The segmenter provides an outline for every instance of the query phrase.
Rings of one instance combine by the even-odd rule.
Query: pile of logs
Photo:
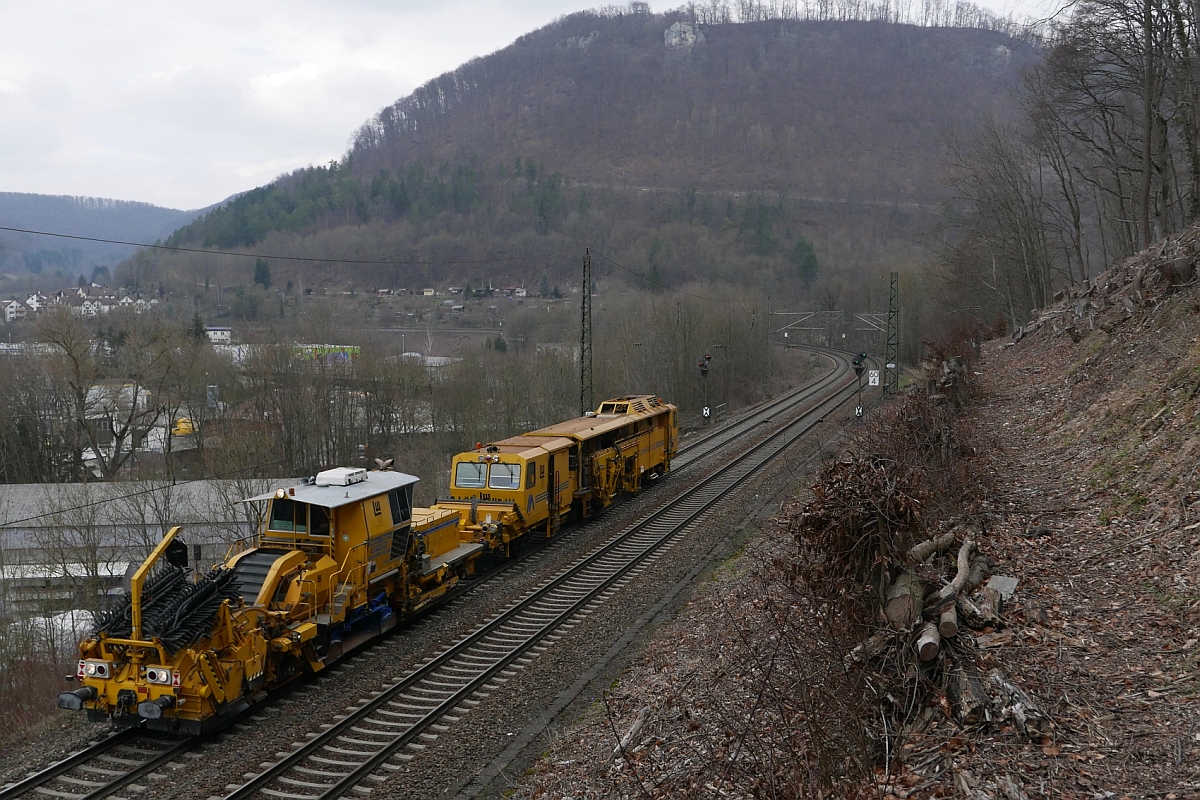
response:
[[[882,616],[887,625],[845,655],[846,667],[860,668],[875,661],[908,675],[895,675],[899,680],[913,676],[913,664],[934,679],[930,685],[943,685],[955,717],[964,725],[1009,720],[1022,735],[1035,735],[1046,717],[1034,700],[996,670],[981,679],[974,662],[975,638],[963,629],[991,629],[1002,626],[1003,594],[996,588],[982,586],[989,561],[976,551],[975,541],[968,537],[958,545],[954,576],[938,589],[944,578],[926,562],[938,554],[951,551],[959,539],[951,532],[912,546],[883,595]],[[947,659],[946,648],[956,644],[953,655]]]
[[[982,583],[985,573],[985,559],[970,560],[975,548],[974,541],[968,537],[958,549],[956,574],[948,584],[934,591],[926,591],[926,584],[918,575],[918,569],[931,557],[952,547],[957,539],[952,532],[920,543],[908,551],[909,567],[898,574],[886,591],[883,609],[889,628],[880,631],[856,647],[847,657],[848,663],[863,663],[894,644],[898,634],[911,634],[914,650],[920,661],[927,662],[937,658],[942,648],[942,640],[958,636],[960,617],[973,627],[983,627],[999,620],[1001,593],[991,589],[983,589],[977,602],[970,599],[970,593]]]

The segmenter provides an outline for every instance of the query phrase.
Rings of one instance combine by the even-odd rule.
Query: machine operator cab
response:
[[[256,548],[236,556],[230,562],[241,583],[246,604],[281,607],[299,602],[299,594],[325,595],[337,589],[330,582],[341,584],[345,596],[337,598],[338,613],[366,602],[367,590],[372,580],[398,567],[407,550],[412,512],[412,493],[418,478],[398,472],[368,472],[364,469],[336,468],[325,471],[294,486],[253,497],[244,502],[266,501],[268,505]],[[296,573],[290,581],[277,580],[283,573]]]
[[[457,455],[452,462],[449,498],[439,501],[438,507],[459,509],[467,517],[466,525],[476,540],[486,544],[493,551],[507,546],[517,532],[548,524],[547,534],[557,529],[558,519],[570,511],[571,487],[568,470],[569,452],[575,442],[563,437],[542,437],[525,435],[513,437]]]

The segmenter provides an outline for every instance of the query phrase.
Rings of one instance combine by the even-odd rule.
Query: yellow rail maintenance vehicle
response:
[[[298,485],[242,501],[267,503],[264,521],[251,546],[232,553],[203,577],[187,570],[187,550],[174,527],[133,575],[125,603],[102,616],[92,636],[81,644],[77,675],[81,688],[59,694],[59,708],[88,711],[90,718],[196,735],[210,728],[221,717],[243,709],[299,675],[324,669],[344,654],[394,626],[398,618],[412,614],[445,595],[464,576],[471,574],[484,545],[472,541],[455,509],[412,509],[412,492],[418,478],[401,473],[337,467]]]
[[[464,519],[463,529],[472,541],[485,545],[489,553],[505,557],[533,531],[552,537],[565,522],[581,520],[609,506],[621,493],[635,493],[647,483],[667,473],[678,446],[678,408],[650,394],[617,398],[603,402],[596,411],[574,419],[489,444],[453,457],[449,498],[439,500],[433,508],[460,513]]]

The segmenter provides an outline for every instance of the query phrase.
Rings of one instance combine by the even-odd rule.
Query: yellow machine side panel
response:
[[[373,576],[391,570],[392,526],[391,514],[386,495],[380,495],[364,501],[362,505],[369,534],[367,550],[368,568],[368,575]]]
[[[342,562],[351,551],[356,549],[361,551],[367,537],[363,512],[361,505],[355,503],[335,509],[335,526],[336,530],[335,553],[338,561]]]
[[[393,527],[387,495],[380,495],[364,501],[364,506],[369,534],[373,537],[390,533]]]
[[[362,504],[353,503],[335,509],[335,522],[336,536],[334,546],[334,557],[341,567],[337,580],[344,585],[344,590],[337,593],[343,597],[339,605],[343,608],[352,608],[366,602],[368,575],[368,546],[366,526]]]
[[[422,537],[425,544],[425,553],[434,559],[448,553],[460,545],[459,531],[461,518],[459,512],[440,509],[436,509],[439,513],[429,515],[422,525],[414,525],[414,534]]]

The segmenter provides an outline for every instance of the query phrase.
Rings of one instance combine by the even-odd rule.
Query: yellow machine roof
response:
[[[569,420],[534,431],[524,436],[566,436],[578,439],[587,439],[623,427],[632,421],[648,417],[665,409],[667,405],[653,395],[642,395],[617,398],[604,401],[599,408],[612,403],[627,403],[630,410],[624,414],[594,414]]]
[[[243,503],[268,500],[280,497],[279,492],[284,492],[284,498],[330,508],[336,508],[385,493],[394,489],[418,483],[420,478],[400,472],[372,470],[359,482],[346,486],[337,485],[319,486],[306,479],[300,485],[265,493],[239,501]]]
[[[568,447],[573,443],[570,439],[558,437],[548,438],[526,434],[494,442],[482,448],[464,452],[459,455],[469,457],[472,453],[487,454],[488,448],[495,447],[500,454],[517,455],[527,459],[534,458],[541,455],[545,452],[557,451]]]

